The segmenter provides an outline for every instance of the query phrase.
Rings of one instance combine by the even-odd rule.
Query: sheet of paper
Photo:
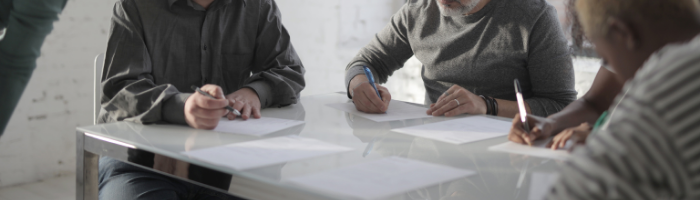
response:
[[[344,103],[328,104],[328,106],[347,112],[351,114],[363,117],[371,120],[377,122],[381,122],[412,119],[428,118],[433,117],[426,114],[427,108],[422,107],[410,104],[402,101],[392,100],[386,113],[382,114],[371,114],[358,111],[353,103]]]
[[[548,141],[544,141],[536,143],[532,146],[520,144],[508,141],[507,142],[487,148],[492,151],[497,151],[511,153],[533,156],[538,157],[556,159],[560,160],[564,160],[568,158],[570,154],[567,150],[553,150],[545,147]],[[566,145],[569,146],[569,144]]]
[[[260,136],[264,135],[305,123],[306,122],[301,121],[285,119],[265,117],[261,117],[260,119],[251,118],[247,120],[235,119],[237,120],[229,120],[223,117],[219,122],[218,126],[213,130],[220,132],[232,133],[249,135]]]
[[[529,192],[528,196],[528,200],[543,200],[550,191],[550,190],[557,180],[560,174],[556,173],[534,172],[531,175],[531,180]]]
[[[197,150],[182,153],[196,159],[219,165],[228,167],[239,170],[243,170],[267,166],[292,161],[327,155],[353,150],[352,149],[314,139],[297,136],[284,136],[240,143]]]
[[[401,128],[391,130],[393,131],[410,135],[432,139],[454,144],[461,144],[483,140],[506,135],[509,134],[511,123],[507,121],[499,120],[481,116],[475,116],[434,123],[410,127]]]
[[[288,179],[286,180],[303,186],[337,195],[341,195],[354,197],[362,199],[374,199],[386,197],[456,179],[468,176],[474,174],[474,171],[466,170],[397,157],[390,157],[382,159],[331,170]]]

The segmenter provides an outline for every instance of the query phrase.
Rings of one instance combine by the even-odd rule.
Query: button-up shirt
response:
[[[143,123],[158,123],[163,122],[185,124],[184,113],[184,103],[192,92],[190,85],[201,86],[205,84],[220,85],[226,95],[245,87],[250,88],[258,94],[262,107],[283,106],[296,103],[300,92],[304,87],[304,69],[300,60],[290,42],[290,37],[282,24],[279,10],[273,0],[216,0],[206,9],[190,0],[120,0],[115,5],[102,80],[103,94],[100,122],[108,122],[125,120]]]

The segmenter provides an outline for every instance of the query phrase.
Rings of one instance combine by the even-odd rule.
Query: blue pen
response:
[[[363,66],[363,67],[365,74],[367,77],[371,86],[372,86],[380,99],[383,100],[383,99],[380,94],[375,84],[374,78],[372,73],[370,69],[367,66]]]

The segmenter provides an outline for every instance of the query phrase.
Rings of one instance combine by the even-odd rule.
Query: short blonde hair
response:
[[[612,17],[626,18],[637,15],[649,20],[658,19],[689,20],[695,17],[697,20],[700,9],[700,3],[696,0],[577,0],[575,7],[578,13],[581,24],[585,33],[589,38],[607,33],[607,21]]]

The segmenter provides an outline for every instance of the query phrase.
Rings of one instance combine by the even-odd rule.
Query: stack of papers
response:
[[[237,119],[233,120],[229,120],[225,118],[221,119],[218,124],[214,131],[221,132],[241,134],[257,136],[261,136],[281,130],[285,129],[305,123],[306,122],[293,120],[274,118],[265,117],[261,117],[260,119],[251,118],[247,120]]]
[[[391,130],[393,131],[410,135],[432,139],[454,144],[461,144],[483,140],[507,135],[510,131],[511,123],[506,121],[480,116],[474,116],[435,123],[396,129]]]
[[[315,189],[328,192],[337,196],[337,194],[365,199],[375,199],[387,197],[409,191],[468,176],[476,172],[413,160],[397,157],[389,157],[379,160],[359,164],[323,172],[287,179],[287,181]]]
[[[329,106],[348,113],[366,118],[376,122],[381,122],[412,119],[429,118],[433,116],[426,114],[427,108],[409,104],[405,102],[394,100],[392,100],[389,105],[389,107],[385,113],[381,114],[371,114],[358,111],[353,103],[345,103],[327,104]]]
[[[350,151],[353,149],[344,147],[314,139],[297,136],[285,136],[247,142],[196,150],[182,153],[196,159],[215,164],[239,170],[243,170],[250,169],[272,165],[298,160]]]
[[[569,157],[570,153],[566,150],[554,150],[545,147],[548,142],[538,142],[538,144],[533,144],[533,146],[525,145],[512,142],[509,141],[501,144],[489,147],[488,149],[492,151],[496,151],[526,155],[538,157],[556,159],[561,160],[565,160]]]

